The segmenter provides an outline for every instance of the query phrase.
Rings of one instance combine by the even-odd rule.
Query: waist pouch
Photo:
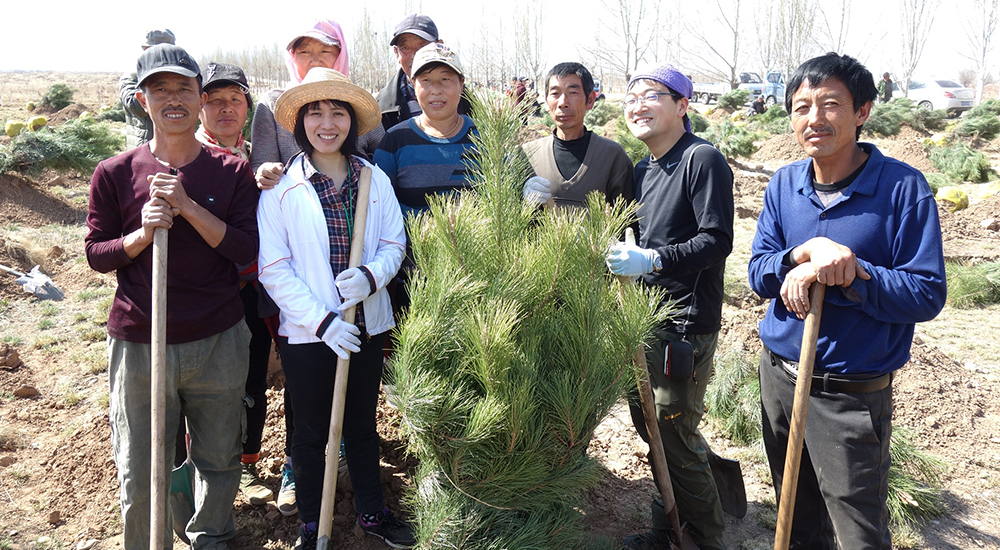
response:
[[[694,367],[694,355],[692,345],[688,342],[681,340],[665,342],[663,372],[668,379],[676,381],[683,381],[692,378]]]

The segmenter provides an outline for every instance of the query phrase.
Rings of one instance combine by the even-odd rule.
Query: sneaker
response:
[[[660,529],[652,529],[648,532],[627,536],[623,542],[623,547],[628,550],[671,550],[672,546],[668,532]]]
[[[258,475],[255,463],[242,463],[242,470],[239,488],[251,505],[260,506],[274,499],[274,494],[272,490],[265,485]]]
[[[415,545],[415,538],[413,529],[409,524],[396,518],[390,510],[385,508],[372,517],[366,514],[359,515],[358,524],[364,532],[382,539],[389,546],[395,548],[410,548]]]
[[[303,524],[299,528],[296,542],[294,546],[294,550],[315,550],[317,547],[317,531],[309,529]]]
[[[286,464],[282,468],[282,480],[277,499],[277,506],[280,513],[285,516],[291,516],[297,513],[297,508],[295,492],[295,482],[292,470],[290,466]]]

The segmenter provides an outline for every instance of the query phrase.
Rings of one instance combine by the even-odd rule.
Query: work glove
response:
[[[349,359],[351,352],[360,352],[360,330],[357,326],[345,322],[340,316],[336,316],[323,334],[322,339],[340,358],[345,360]]]
[[[533,176],[525,182],[523,193],[523,197],[525,201],[533,204],[539,206],[543,205],[552,198],[551,182],[548,180],[539,176]]]
[[[350,268],[339,273],[335,279],[337,287],[343,299],[343,304],[338,308],[342,312],[359,303],[370,295],[372,290],[370,281],[362,270],[356,267]]]
[[[624,242],[616,243],[610,246],[606,256],[606,263],[610,271],[617,276],[628,276],[633,277],[653,272],[658,263],[663,264],[658,252],[652,249],[645,249],[637,246],[632,228],[627,228]]]

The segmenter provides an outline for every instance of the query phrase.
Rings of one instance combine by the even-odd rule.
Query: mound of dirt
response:
[[[86,105],[81,103],[77,103],[68,106],[62,109],[48,117],[47,117],[49,125],[61,124],[69,120],[78,118],[83,112],[93,112],[93,110]]]
[[[782,166],[807,157],[798,143],[794,134],[788,133],[773,136],[768,140],[751,156],[751,160],[770,166]]]
[[[78,224],[83,222],[86,216],[86,211],[83,207],[74,206],[51,194],[29,181],[10,174],[2,174],[0,178],[0,218],[6,223],[20,223],[33,227],[40,227],[50,224]]]
[[[939,205],[939,213],[945,257],[950,260],[995,260],[1000,258],[1000,249],[997,245],[1000,234],[1000,196],[994,195],[972,203],[967,208],[954,212],[945,207]]]
[[[903,162],[923,172],[934,172],[938,171],[930,161],[927,151],[921,141],[930,135],[907,126],[903,125],[897,135],[890,139],[876,139],[872,141],[884,155]]]

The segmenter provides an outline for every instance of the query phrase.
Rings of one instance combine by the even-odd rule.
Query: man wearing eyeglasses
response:
[[[417,101],[416,96],[411,80],[411,75],[414,56],[417,50],[433,42],[443,42],[439,37],[436,25],[431,18],[425,15],[414,14],[406,17],[397,25],[390,43],[400,67],[384,88],[376,96],[382,115],[382,125],[386,131],[400,122],[420,115],[422,110]],[[471,105],[464,95],[459,99],[459,114],[470,114]]]
[[[525,200],[541,205],[553,198],[555,205],[585,207],[588,193],[596,191],[602,193],[609,202],[622,195],[627,201],[633,198],[632,163],[622,147],[614,141],[596,135],[584,126],[585,114],[594,107],[595,97],[593,76],[581,63],[567,62],[555,65],[546,76],[546,104],[556,127],[554,134],[527,143],[523,146],[535,175],[527,181],[524,190]]]
[[[647,145],[651,155],[637,164],[634,173],[640,232],[638,244],[627,241],[611,246],[606,259],[610,270],[618,276],[639,276],[643,284],[660,286],[666,291],[665,300],[673,301],[679,312],[658,329],[656,340],[647,348],[646,355],[659,427],[680,519],[688,524],[690,533],[701,549],[723,549],[724,522],[719,497],[698,428],[702,417],[705,391],[713,370],[713,359],[720,329],[725,261],[733,247],[733,174],[722,154],[709,142],[694,135],[687,114],[693,83],[672,65],[659,65],[634,75],[628,85],[623,109],[630,132]],[[661,498],[652,502],[652,530],[625,538],[624,547],[635,550],[669,550],[669,524]],[[641,410],[635,398],[630,405],[634,425],[643,439],[649,441]]]

